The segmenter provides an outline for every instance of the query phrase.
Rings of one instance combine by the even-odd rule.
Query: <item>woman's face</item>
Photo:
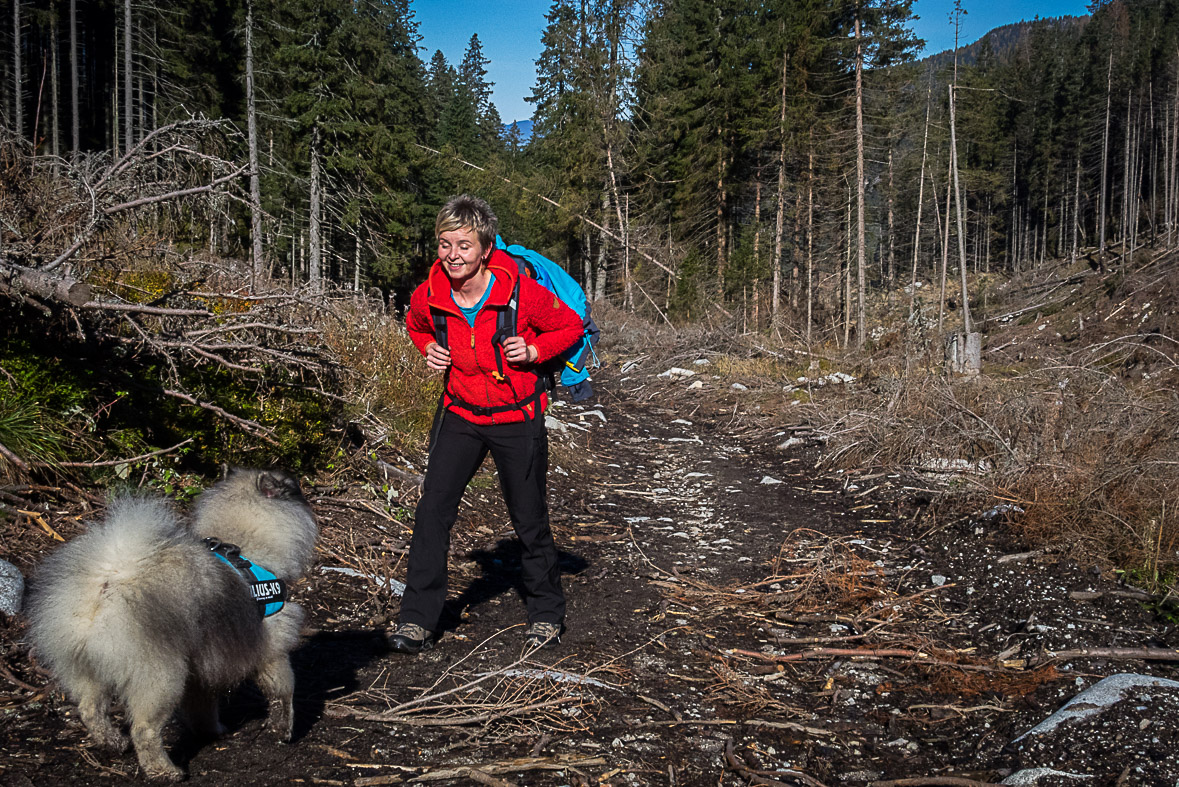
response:
[[[440,233],[438,240],[438,257],[446,274],[455,282],[463,282],[478,274],[490,255],[491,249],[484,249],[473,229],[463,228]]]

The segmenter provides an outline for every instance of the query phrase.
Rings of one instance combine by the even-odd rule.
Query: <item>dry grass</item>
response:
[[[813,410],[830,449],[825,461],[843,468],[875,468],[932,475],[963,494],[958,498],[969,505],[1011,503],[1026,511],[1013,522],[1032,544],[1065,546],[1148,574],[1138,579],[1157,583],[1179,570],[1179,517],[1175,517],[1179,499],[1179,436],[1175,431],[1177,401],[1171,390],[1135,384],[1105,372],[1078,367],[1054,367],[1016,376],[965,381],[925,375],[888,377],[834,402],[829,399]]]
[[[341,393],[348,400],[357,419],[373,418],[398,432],[420,435],[428,430],[441,389],[441,377],[426,367],[419,352],[410,340],[401,317],[387,312],[368,301],[358,301],[339,310],[340,320],[325,322],[324,341],[335,352],[343,366],[351,370],[347,390]]]

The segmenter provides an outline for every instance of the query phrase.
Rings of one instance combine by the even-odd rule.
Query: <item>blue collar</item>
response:
[[[215,538],[204,538],[205,544],[215,556],[240,573],[247,581],[252,596],[259,606],[259,610],[264,618],[276,614],[283,608],[286,597],[285,583],[270,571],[254,564],[240,554],[240,548],[235,545],[222,542]]]

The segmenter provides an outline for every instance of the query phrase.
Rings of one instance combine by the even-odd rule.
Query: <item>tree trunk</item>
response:
[[[1075,168],[1074,187],[1074,203],[1072,213],[1072,228],[1071,251],[1070,260],[1072,264],[1076,263],[1078,254],[1080,211],[1080,189],[1081,167],[1080,153],[1078,150]]]
[[[321,230],[321,203],[322,199],[321,188],[320,155],[320,133],[317,120],[312,126],[312,139],[310,149],[310,198],[309,231],[308,278],[312,291],[318,292],[322,290],[323,284],[321,276],[321,251],[322,247]]]
[[[354,234],[354,253],[353,276],[352,288],[354,292],[360,292],[361,270],[361,243],[359,234]]]
[[[811,337],[813,309],[814,237],[814,163],[813,130],[808,145],[808,179],[807,246],[807,268],[806,341],[809,352],[811,344]]]
[[[21,22],[21,0],[13,0],[13,121],[15,134],[19,138],[23,137],[23,80],[21,51],[22,47]]]
[[[629,262],[630,243],[629,228],[629,193],[624,198],[625,202],[623,231],[624,235],[623,251],[624,257],[625,299],[624,307],[628,311],[633,312],[634,308],[633,283],[631,275],[631,268]]]
[[[846,219],[846,244],[844,269],[842,278],[843,304],[843,342],[842,346],[846,349],[849,345],[852,318],[851,309],[852,294],[851,285],[852,260],[851,256],[852,244],[852,197],[850,184],[848,184]]]
[[[77,0],[70,0],[69,13],[70,35],[70,70],[71,92],[71,129],[72,133],[71,144],[72,152],[76,158],[80,150],[80,116],[79,93],[79,76],[77,26]]]
[[[1124,263],[1129,236],[1131,189],[1131,132],[1133,97],[1132,89],[1128,96],[1124,152],[1123,189],[1121,228],[1120,234],[1122,249],[1122,259]]]
[[[1106,203],[1110,122],[1111,110],[1112,82],[1112,68],[1113,56],[1112,51],[1109,58],[1107,78],[1107,101],[1103,137],[1098,214],[1099,259],[1104,263],[1106,254]]]
[[[760,262],[759,258],[761,227],[761,205],[762,173],[759,166],[755,179],[755,200],[754,221],[753,258],[752,264],[753,272],[754,332],[760,331],[759,297],[760,282],[759,280]]]
[[[1173,232],[1176,221],[1179,217],[1179,80],[1177,80],[1175,100],[1173,106],[1172,145],[1169,165],[1171,188],[1170,210],[1168,216],[1168,238],[1167,242],[1168,248],[1172,247]]]
[[[123,84],[124,94],[124,149],[129,151],[135,144],[133,125],[133,101],[132,88],[133,84],[132,67],[132,9],[131,0],[124,0]]]
[[[254,77],[253,42],[253,1],[249,0],[247,4],[246,33],[246,80],[248,148],[250,175],[249,182],[250,194],[252,256],[252,288],[256,287],[258,280],[264,276],[262,238],[262,209],[261,205],[255,82]],[[357,253],[359,253],[359,238],[357,238]]]
[[[725,272],[727,251],[725,217],[727,204],[727,198],[724,167],[725,161],[725,152],[723,141],[719,148],[717,167],[717,196],[716,219],[717,267],[717,276],[720,300],[723,304],[725,293]],[[723,129],[717,128],[718,137],[723,137]]]
[[[923,149],[920,173],[919,190],[913,253],[912,270],[910,285],[909,312],[910,320],[915,314],[915,297],[919,256],[921,224],[923,208],[923,199],[927,153],[932,85],[927,90],[927,107],[923,143]]]
[[[787,58],[784,53],[783,58],[780,99],[779,128],[780,143],[779,150],[778,185],[772,279],[771,314],[771,324],[776,329],[779,324],[782,256],[782,248],[786,179],[786,96]]]
[[[893,152],[890,139],[890,146],[887,163],[888,171],[887,227],[887,246],[888,250],[887,261],[887,274],[888,290],[891,304],[891,293],[896,283],[895,256],[894,197],[895,193],[894,184]]]
[[[951,154],[947,175],[947,188],[945,220],[942,230],[942,251],[938,313],[938,332],[941,333],[943,328],[944,312],[946,301],[946,294],[949,247],[950,218],[952,191],[951,187],[953,163]]]
[[[59,99],[59,28],[55,14],[50,34],[51,46],[51,135],[51,150],[55,160],[60,154],[60,137],[59,130],[60,122]]]
[[[857,254],[857,293],[858,297],[857,318],[857,347],[863,347],[866,331],[865,213],[865,182],[863,108],[863,43],[861,35],[861,21],[858,11],[854,25],[856,45],[855,67],[856,113],[857,219],[856,232]]]

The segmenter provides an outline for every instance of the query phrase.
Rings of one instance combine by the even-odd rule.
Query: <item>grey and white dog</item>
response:
[[[277,613],[264,617],[249,575],[214,553],[206,537],[239,546],[241,556],[289,584],[302,577],[311,565],[318,527],[296,479],[280,471],[237,470],[198,497],[188,526],[164,498],[125,496],[112,502],[103,521],[61,547],[39,566],[28,599],[29,632],[36,654],[79,708],[81,718],[98,744],[123,751],[128,741],[109,716],[112,700],[122,701],[140,766],[149,777],[178,780],[184,775],[163,750],[161,730],[176,710],[195,733],[215,737],[225,732],[217,718],[220,693],[252,677],[270,701],[268,725],[286,742],[292,735],[294,678],[289,655],[297,643],[304,614],[299,606],[287,601]]]

